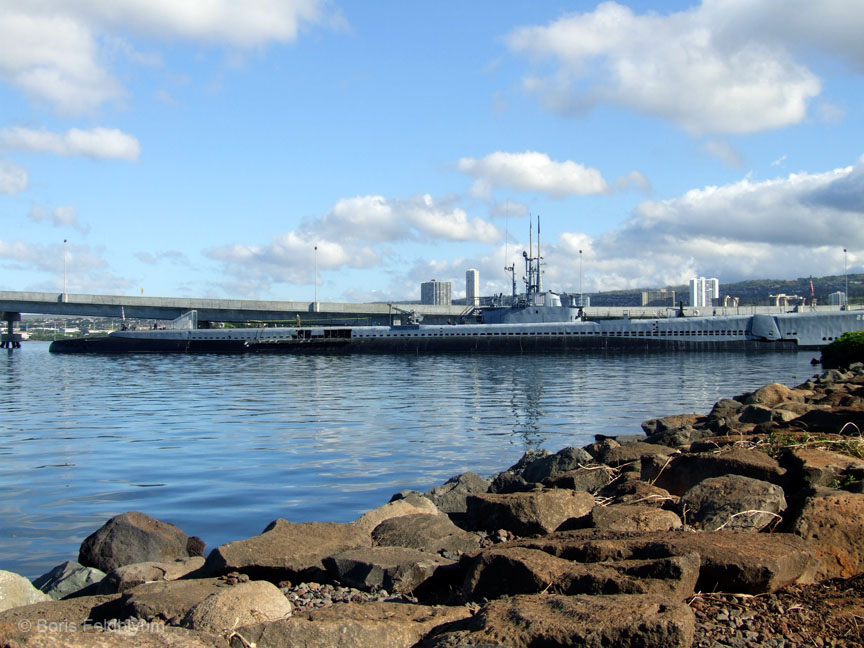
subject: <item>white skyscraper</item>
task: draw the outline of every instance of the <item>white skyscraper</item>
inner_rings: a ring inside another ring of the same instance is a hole
[[[469,269],[466,273],[466,305],[471,306],[479,306],[480,297],[479,292],[479,271],[475,269]]]
[[[713,306],[713,300],[719,299],[719,280],[715,278],[707,279],[703,277],[691,278],[689,283],[690,287],[690,306],[696,308]]]

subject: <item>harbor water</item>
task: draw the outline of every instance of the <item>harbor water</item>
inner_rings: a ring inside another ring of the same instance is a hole
[[[76,559],[80,541],[116,514],[136,509],[173,524],[213,546],[257,534],[277,516],[294,521],[350,521],[404,489],[426,490],[468,469],[486,475],[506,469],[528,449],[586,445],[597,435],[637,434],[643,420],[672,414],[709,411],[714,402],[774,382],[796,385],[817,372],[809,363],[819,352],[520,355],[437,355],[423,356],[157,355],[101,356],[49,354],[47,343],[26,342],[21,349],[0,354],[0,568],[35,578],[66,559]]]

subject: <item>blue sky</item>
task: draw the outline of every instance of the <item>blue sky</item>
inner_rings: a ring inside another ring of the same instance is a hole
[[[61,291],[65,275],[69,293],[311,300],[317,259],[319,301],[417,300],[422,280],[453,280],[455,296],[464,294],[465,269],[478,268],[484,295],[509,290],[504,265],[518,261],[528,243],[528,215],[541,216],[546,288],[578,292],[580,251],[585,291],[677,285],[696,275],[715,276],[723,283],[749,278],[794,278],[864,270],[864,4],[859,0],[740,0],[532,3],[505,0],[461,2],[261,0],[0,0],[0,290]]]

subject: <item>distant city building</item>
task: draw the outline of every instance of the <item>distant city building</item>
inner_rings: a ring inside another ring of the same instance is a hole
[[[475,269],[469,269],[466,273],[466,305],[475,307],[480,305],[479,283],[479,271]]]
[[[709,307],[715,304],[715,300],[719,300],[719,280],[715,278],[708,278],[700,277],[690,279],[690,306],[695,308],[704,307]]]
[[[846,305],[846,293],[843,291],[838,291],[828,295],[829,305]]]
[[[661,289],[662,290],[644,291],[642,292],[641,303],[642,306],[675,306],[675,291],[671,290]]]
[[[451,282],[441,282],[434,280],[427,282],[421,283],[421,304],[428,305],[451,305],[452,286]]]

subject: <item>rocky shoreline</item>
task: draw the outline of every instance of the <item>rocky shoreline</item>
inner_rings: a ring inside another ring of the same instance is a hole
[[[0,647],[73,646],[274,647],[281,646],[420,648],[567,646],[861,646],[864,637],[864,364],[841,370],[832,369],[794,388],[776,384],[718,402],[709,413],[675,415],[643,422],[644,436],[602,437],[586,447],[525,454],[515,465],[489,479],[467,472],[425,493],[406,491],[350,523],[274,521],[259,535],[205,551],[204,541],[137,511],[116,516],[83,541],[77,561],[62,564],[33,583],[10,572],[0,572]]]

